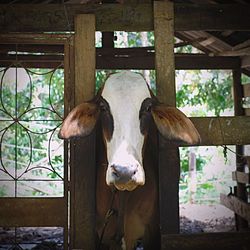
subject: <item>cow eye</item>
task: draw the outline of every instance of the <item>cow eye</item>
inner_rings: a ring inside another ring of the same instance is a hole
[[[140,129],[142,134],[145,135],[146,135],[150,125],[150,123],[152,119],[151,110],[153,103],[152,98],[146,98],[142,103],[139,114],[140,124]]]
[[[101,119],[103,133],[106,140],[110,141],[112,137],[114,129],[114,125],[113,116],[112,116],[108,102],[103,98],[101,97],[100,103]]]

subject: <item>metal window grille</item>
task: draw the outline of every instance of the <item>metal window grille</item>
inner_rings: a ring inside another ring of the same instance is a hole
[[[1,50],[0,63],[0,249],[44,249],[41,247],[49,247],[53,249],[67,249],[68,231],[68,145],[57,137],[58,132],[64,116],[64,109],[69,109],[68,104],[64,97],[64,90],[68,80],[69,53],[69,38],[56,35],[27,35],[19,37],[5,36],[0,43]]]

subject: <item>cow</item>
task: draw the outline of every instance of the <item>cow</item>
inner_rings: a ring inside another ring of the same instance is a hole
[[[173,107],[168,107],[160,103],[153,94],[142,75],[129,71],[123,71],[118,73],[111,74],[97,94],[91,101],[83,103],[75,107],[68,115],[64,121],[59,133],[59,137],[65,139],[76,137],[85,137],[91,134],[94,129],[101,128],[101,135],[98,144],[98,154],[96,190],[96,228],[99,239],[99,249],[126,249],[131,250],[142,244],[144,249],[160,249],[159,244],[158,174],[157,139],[157,129],[168,141],[184,141],[193,145],[200,141],[200,136],[193,124],[182,112]]]

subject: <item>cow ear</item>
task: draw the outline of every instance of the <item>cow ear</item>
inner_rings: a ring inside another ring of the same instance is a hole
[[[68,115],[65,119],[63,123],[58,136],[62,139],[69,139],[73,137],[84,137],[89,135],[93,130],[95,126],[98,119],[100,113],[99,108],[96,103],[92,102],[87,102],[79,105],[74,108]]]
[[[191,121],[186,115],[176,108],[172,107],[168,107],[163,105],[157,105],[151,108],[153,109],[151,110],[153,118],[158,129],[161,134],[167,139],[182,141],[186,142],[190,144],[196,144],[200,142],[200,136],[197,130]]]

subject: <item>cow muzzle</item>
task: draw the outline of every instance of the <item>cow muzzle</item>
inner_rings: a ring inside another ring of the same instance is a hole
[[[145,181],[145,174],[142,166],[138,163],[134,164],[128,165],[113,164],[109,166],[108,167],[106,178],[106,181],[109,186],[114,185],[117,189],[121,191],[126,191],[124,190],[130,191],[134,190],[137,186],[144,185]]]

